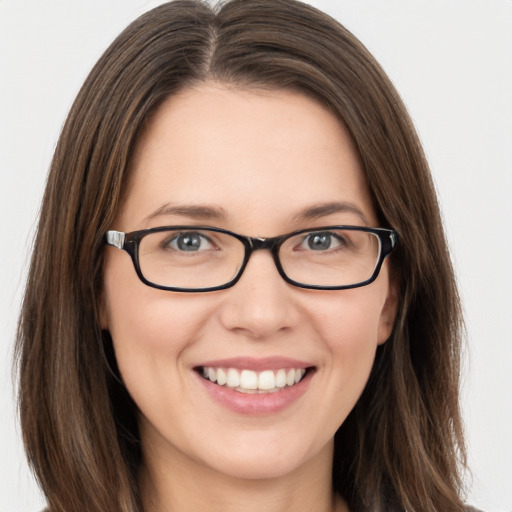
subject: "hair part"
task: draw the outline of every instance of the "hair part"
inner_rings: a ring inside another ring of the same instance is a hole
[[[458,398],[462,319],[460,304],[431,176],[420,144],[406,109],[384,72],[360,42],[335,20],[311,7],[293,0],[232,0],[214,9],[199,0],[176,0],[148,12],[127,27],[102,56],[83,85],[65,123],[50,168],[18,330],[19,409],[27,456],[53,512],[80,511],[142,512],[137,476],[142,463],[136,407],[120,380],[109,334],[100,330],[98,303],[102,293],[103,239],[118,211],[130,172],[130,161],[139,137],[149,118],[166,98],[180,90],[211,79],[234,87],[295,90],[318,100],[346,125],[357,147],[381,224],[399,231],[401,244],[391,258],[392,274],[399,290],[400,306],[392,336],[379,350],[368,384],[355,407],[335,436],[333,488],[346,499],[351,510],[462,511],[460,469],[466,462]]]

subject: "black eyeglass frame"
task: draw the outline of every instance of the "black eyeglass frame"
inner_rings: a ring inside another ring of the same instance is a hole
[[[105,238],[106,244],[127,252],[130,256],[139,279],[146,285],[160,290],[191,293],[223,290],[234,286],[241,277],[253,252],[257,250],[265,249],[270,251],[277,269],[281,277],[288,283],[299,288],[321,290],[341,290],[361,287],[372,283],[378,276],[385,258],[395,249],[399,241],[398,233],[394,230],[385,228],[374,228],[359,226],[347,226],[341,225],[302,229],[283,235],[267,238],[251,237],[242,235],[220,228],[205,226],[165,226],[135,231],[127,233],[113,230],[107,231]],[[185,288],[160,285],[147,280],[141,270],[139,259],[139,248],[140,240],[147,235],[158,232],[180,230],[192,231],[196,230],[216,232],[232,236],[237,239],[244,245],[245,251],[243,262],[234,278],[227,283],[218,286],[203,288]],[[350,285],[334,286],[310,285],[293,280],[286,275],[279,258],[279,249],[286,240],[295,236],[306,233],[327,231],[332,230],[361,231],[376,234],[380,241],[380,254],[373,272],[370,278],[364,281]]]

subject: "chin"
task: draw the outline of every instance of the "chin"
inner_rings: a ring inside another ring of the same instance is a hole
[[[278,457],[262,457],[261,455],[247,456],[243,457],[236,457],[217,462],[212,468],[216,472],[221,473],[231,478],[235,478],[245,480],[262,480],[279,479],[295,472],[301,467],[303,461],[295,460],[291,460],[286,456]]]
[[[215,471],[230,477],[248,480],[265,480],[282,478],[299,471],[304,467],[321,460],[329,466],[332,460],[333,441],[328,441],[324,446],[308,446],[308,443],[283,443],[283,440],[290,441],[290,436],[281,436],[279,441],[266,439],[256,435],[252,440],[245,443],[234,441],[230,449],[219,445],[220,450],[208,453],[207,457],[210,462],[210,467]]]

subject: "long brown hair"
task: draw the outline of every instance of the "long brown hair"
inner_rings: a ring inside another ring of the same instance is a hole
[[[128,177],[130,159],[139,135],[149,117],[170,94],[208,78],[237,86],[298,90],[319,100],[347,126],[358,149],[381,224],[398,230],[401,244],[392,259],[392,273],[399,286],[400,304],[393,335],[379,350],[366,390],[335,436],[333,488],[347,500],[351,510],[461,511],[459,471],[465,462],[458,395],[461,318],[460,305],[430,172],[410,119],[391,82],[362,44],[340,24],[312,7],[293,0],[232,0],[215,9],[200,1],[180,0],[159,6],[133,22],[104,53],[85,82],[69,114],[56,149],[46,187],[18,332],[19,408],[26,452],[52,512],[141,512],[137,475],[142,462],[135,406],[120,381],[109,335],[99,329],[98,302],[102,288],[103,237],[116,215]]]

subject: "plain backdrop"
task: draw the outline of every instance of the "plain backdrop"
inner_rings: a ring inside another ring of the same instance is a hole
[[[472,475],[468,501],[489,512],[511,512],[512,501],[512,221],[512,0],[317,0],[310,3],[330,13],[360,38],[385,68],[407,104],[426,149],[438,191],[465,308],[468,333],[462,393]],[[0,0],[0,333],[0,512],[39,511],[44,503],[25,463],[16,419],[11,371],[12,346],[31,244],[48,165],[65,116],[85,76],[105,48],[128,22],[162,1],[123,0]]]

